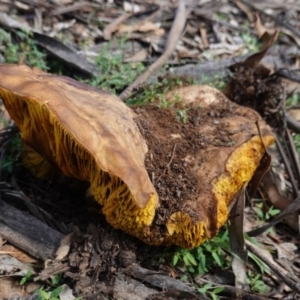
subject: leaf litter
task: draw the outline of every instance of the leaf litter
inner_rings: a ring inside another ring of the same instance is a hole
[[[188,16],[186,32],[182,37],[168,62],[175,70],[180,69],[182,63],[204,62],[208,59],[223,59],[230,58],[235,55],[239,56],[247,50],[241,40],[239,27],[243,27],[243,15],[239,9],[245,12],[250,19],[254,6],[259,12],[269,8],[268,14],[274,16],[270,19],[268,15],[261,15],[268,20],[269,24],[276,23],[287,30],[289,34],[284,34],[279,37],[279,43],[285,43],[290,47],[296,42],[298,37],[290,27],[296,24],[299,11],[297,3],[288,3],[283,6],[280,1],[269,1],[263,2],[253,1],[252,6],[246,1],[234,1],[238,6],[227,2],[220,7],[213,9],[204,3],[196,6],[192,13]],[[57,1],[51,3],[45,2],[33,10],[32,6],[22,1],[12,4],[1,0],[2,11],[10,14],[10,9],[15,6],[18,10],[18,18],[25,22],[28,11],[32,14],[34,20],[46,35],[53,36],[62,41],[68,41],[69,30],[74,35],[68,45],[75,49],[87,38],[88,47],[84,50],[80,49],[80,54],[84,53],[87,59],[91,60],[89,56],[89,47],[93,48],[102,37],[102,33],[93,22],[100,20],[107,24],[111,23],[123,13],[123,9],[139,18],[139,13],[154,12],[148,2],[133,4],[124,1],[123,6],[112,6],[102,10],[97,3],[87,3],[79,9],[70,1]],[[257,109],[278,132],[280,140],[285,138],[281,134],[282,124],[278,115],[278,110],[281,100],[279,96],[282,92],[280,78],[263,72],[268,70],[261,68],[250,75],[250,80],[247,75],[241,76],[238,72],[236,77],[239,88],[232,93],[238,103],[249,105]],[[166,37],[162,36],[152,35],[145,37],[145,33],[130,33],[129,38],[135,39],[148,55],[141,56],[143,62],[148,63],[162,53]],[[157,14],[152,20],[153,24],[158,24],[160,20],[164,21],[164,31],[169,31],[170,19],[175,13],[174,7],[166,6],[168,14],[162,20],[162,14]],[[230,43],[239,46],[228,50],[223,42],[220,52],[211,48],[223,39],[231,39]],[[290,54],[285,63],[286,67],[297,66],[297,51]],[[281,226],[278,231],[284,240],[294,240],[291,236],[287,234],[285,228]],[[207,19],[203,18],[199,20],[199,11],[204,13],[206,9],[214,18]],[[39,11],[45,12],[45,10],[53,10],[53,14],[44,15],[43,19],[39,19]],[[66,26],[62,23],[74,17],[77,21]],[[93,11],[98,17],[92,16],[89,24],[86,20],[88,15]],[[124,34],[121,30],[117,29],[112,31],[113,36]],[[226,20],[213,20],[219,12]],[[210,73],[219,63],[219,62],[205,69]],[[244,95],[239,91],[246,91],[248,102],[242,102]],[[285,178],[294,176],[295,171],[291,170],[288,175],[284,174]],[[277,98],[276,106],[267,99]],[[255,56],[255,62],[267,54]],[[135,49],[131,49],[132,56],[135,56]],[[173,148],[171,146],[168,150],[168,157]],[[290,6],[295,10],[294,14],[289,10]],[[156,3],[157,7],[161,6],[161,1]],[[237,4],[244,2],[244,8]],[[28,26],[32,26],[33,22],[29,22]],[[66,11],[64,5],[69,5]],[[53,25],[49,21],[53,18]],[[295,186],[299,185],[296,179]],[[28,194],[33,192],[27,189]],[[60,195],[57,199],[63,200]],[[271,65],[276,68],[276,63]],[[57,193],[54,188],[52,193]],[[38,191],[34,191],[35,197]],[[234,28],[234,24],[239,25]],[[199,24],[201,28],[198,32]],[[127,247],[122,244],[122,248]]]

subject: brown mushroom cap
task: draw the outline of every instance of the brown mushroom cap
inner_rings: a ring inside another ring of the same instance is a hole
[[[0,94],[6,108],[20,130],[22,139],[26,145],[38,153],[38,155],[31,155],[31,159],[26,164],[36,170],[37,161],[41,162],[39,158],[43,157],[52,166],[56,167],[66,175],[90,182],[92,193],[104,209],[117,199],[117,203],[114,207],[114,217],[111,222],[120,229],[132,221],[132,227],[136,228],[151,224],[158,201],[157,195],[144,166],[144,157],[147,150],[147,146],[134,121],[134,112],[130,109],[118,98],[112,94],[97,89],[67,77],[51,75],[36,69],[32,69],[24,65],[0,65]],[[123,208],[128,219],[123,217]],[[47,165],[42,160],[42,165]],[[40,170],[40,175],[45,173]],[[132,208],[131,212],[126,210]]]
[[[215,234],[228,218],[228,206],[235,195],[245,183],[250,181],[264,152],[264,144],[267,148],[275,139],[270,129],[255,111],[241,107],[231,102],[220,92],[208,86],[193,86],[177,89],[168,93],[165,98],[179,97],[183,104],[199,106],[209,109],[214,106],[228,107],[232,114],[228,117],[221,117],[216,127],[213,118],[199,127],[199,132],[211,138],[212,142],[205,148],[198,151],[192,158],[194,167],[193,171],[198,183],[199,197],[193,202],[188,199],[184,199],[186,206],[195,213],[191,215],[186,211],[176,211],[169,216],[164,226],[154,231],[155,215],[159,206],[158,196],[145,168],[145,156],[148,150],[147,145],[135,122],[136,114],[115,96],[66,77],[51,75],[23,65],[0,65],[0,95],[9,113],[18,126],[27,149],[26,164],[37,176],[46,176],[54,167],[65,174],[91,183],[91,193],[102,207],[102,211],[111,225],[136,236],[150,244],[174,244],[187,248],[196,247]],[[215,146],[213,140],[223,128],[234,142],[233,146]],[[258,135],[255,123],[258,119],[262,137]],[[151,134],[156,135],[154,126]]]

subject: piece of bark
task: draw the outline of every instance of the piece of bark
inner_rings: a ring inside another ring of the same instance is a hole
[[[201,83],[207,83],[205,80],[212,81],[216,78],[223,78],[230,74],[229,67],[233,64],[243,61],[248,58],[252,53],[243,55],[221,60],[221,61],[216,60],[203,62],[199,64],[187,64],[183,66],[173,67],[169,71],[165,72],[161,72],[157,75],[150,77],[147,81],[149,84],[157,81],[158,76],[162,77],[167,75],[193,78],[196,82]],[[296,54],[299,52],[297,49],[290,49],[289,52],[286,48],[280,49],[279,47],[273,46],[268,52],[262,60],[262,63],[268,67],[276,69],[285,68],[289,68],[290,66],[287,59],[289,55]]]
[[[159,272],[155,272],[141,267],[137,265],[132,265],[126,269],[125,268],[124,273],[136,278],[153,286],[164,290],[175,290],[188,292],[193,293],[194,291],[195,290],[181,281],[165,275],[161,275]]]
[[[169,291],[165,291],[154,294],[149,297],[149,300],[171,299],[175,299],[196,300],[208,300],[210,299],[202,295],[196,295],[188,292],[175,290],[171,290]]]
[[[147,287],[144,284],[137,281],[131,278],[127,278],[124,274],[117,274],[117,275],[113,290],[113,295],[115,299],[134,300],[144,300],[148,299],[149,296],[155,293],[157,293],[157,291]]]
[[[6,298],[6,300],[37,300],[39,296],[38,294],[34,293],[33,295],[27,296],[23,297],[25,296],[21,296],[19,297],[20,296],[10,298]]]
[[[64,273],[70,270],[70,265],[69,267],[68,263],[62,263],[58,262],[53,265],[54,266],[49,266],[40,272],[39,276],[38,276],[33,279],[35,282],[40,280],[42,281],[46,281],[47,279],[52,277],[58,274]]]
[[[262,296],[264,295],[259,295],[251,292],[240,289],[231,286],[225,285],[227,286],[221,286],[223,287],[222,296],[226,296],[229,297],[228,299],[250,300],[266,300],[270,298],[266,297]]]
[[[8,240],[10,243],[23,250],[29,254],[39,259],[45,260],[54,257],[63,235],[57,231],[56,231],[27,213],[19,210],[4,201],[0,202],[0,236],[4,239]]]

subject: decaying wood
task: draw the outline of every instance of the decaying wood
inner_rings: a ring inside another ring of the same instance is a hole
[[[156,293],[156,291],[152,289],[145,286],[144,284],[137,281],[131,278],[126,278],[126,276],[122,274],[117,274],[113,289],[113,295],[115,299],[142,300],[146,299],[152,294]]]
[[[30,215],[15,208],[2,200],[0,207],[0,236],[4,239],[8,240],[10,243],[23,250],[35,257],[44,260],[54,257],[57,249],[63,236],[62,234],[49,227],[45,224]]]
[[[232,299],[249,300],[265,300],[269,299],[269,298],[255,294],[251,292],[240,289],[230,286],[229,286],[225,285],[227,286],[222,286],[223,288],[222,295],[228,297],[228,299]]]
[[[159,272],[155,272],[141,267],[137,265],[133,265],[124,270],[124,274],[125,273],[132,276],[133,277],[148,283],[156,287],[161,288],[164,290],[177,290],[184,291],[192,293],[194,292],[194,289],[182,282],[165,275],[160,274]]]
[[[202,295],[196,295],[195,290],[180,281],[147,269],[141,267],[137,265],[134,265],[124,270],[127,275],[123,274],[117,274],[115,281],[112,287],[109,287],[103,283],[96,284],[97,289],[106,294],[112,294],[116,299],[121,298],[125,300],[135,300],[177,299],[201,300],[205,300],[209,299]],[[164,290],[160,292],[144,285],[145,282],[156,288]],[[133,277],[139,280],[136,280],[131,277]]]
[[[169,291],[164,291],[150,296],[149,299],[150,300],[170,299],[176,299],[195,300],[206,300],[210,299],[202,295],[200,296],[187,292],[178,290],[171,290]]]
[[[44,281],[58,274],[60,274],[69,271],[70,267],[68,264],[69,263],[57,263],[52,266],[50,266],[45,269],[41,272],[40,273],[38,277],[37,275],[34,279],[34,281],[38,281],[40,280]]]
[[[36,300],[38,296],[36,293],[33,294],[29,296],[24,296],[18,297],[20,296],[14,297],[13,297],[5,300]]]
[[[229,68],[232,64],[244,61],[246,59],[251,55],[246,53],[245,55],[224,59],[220,61],[206,61],[202,63],[198,64],[187,64],[183,66],[173,67],[167,72],[162,71],[157,75],[160,76],[169,75],[174,76],[187,77],[192,78],[196,81],[202,83],[202,82],[211,81],[217,78],[224,78],[230,74]],[[277,69],[279,68],[290,67],[285,60],[284,61],[281,57],[282,48],[280,49],[274,45],[269,51],[267,55],[262,59],[262,63],[267,66],[271,68]],[[157,76],[153,76],[147,81],[150,83],[157,81]]]

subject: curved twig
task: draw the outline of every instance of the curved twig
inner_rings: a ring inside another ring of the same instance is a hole
[[[148,67],[146,71],[142,74],[129,86],[118,96],[124,101],[129,98],[130,95],[133,90],[134,89],[146,81],[151,74],[162,66],[173,52],[180,37],[184,28],[186,20],[186,7],[185,0],[178,0],[178,6],[175,18],[167,40],[165,49],[163,53],[153,64]]]

